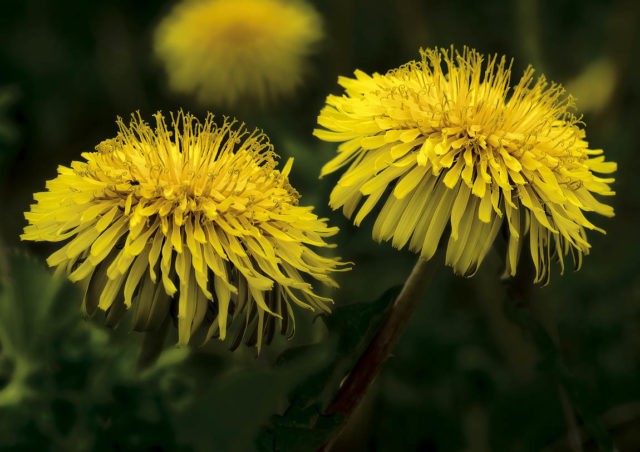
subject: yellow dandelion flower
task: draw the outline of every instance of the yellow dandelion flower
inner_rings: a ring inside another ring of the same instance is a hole
[[[331,194],[330,204],[334,209],[341,208],[349,218],[357,211],[354,222],[357,226],[381,199],[385,200],[373,228],[373,238],[388,241],[399,249],[407,246],[427,261],[433,256],[443,235],[448,235],[446,261],[457,273],[469,276],[475,272],[493,243],[502,226],[507,237],[506,274],[515,275],[521,247],[528,237],[530,251],[536,270],[536,282],[548,281],[550,259],[554,256],[564,269],[565,258],[570,252],[577,267],[590,249],[584,229],[593,229],[603,232],[584,217],[584,211],[613,217],[613,209],[595,199],[594,195],[614,195],[609,185],[615,179],[598,177],[594,173],[613,173],[617,167],[615,163],[605,161],[602,150],[589,148],[581,122],[571,113],[573,102],[560,85],[547,82],[543,76],[534,81],[534,69],[527,68],[518,83],[510,87],[511,69],[503,57],[492,56],[485,58],[474,50],[465,48],[462,53],[452,49],[421,50],[421,60],[411,62],[384,75],[355,72],[355,78],[339,77],[339,83],[347,92],[341,96],[330,95],[317,121],[322,128],[313,133],[322,140],[340,143],[337,156],[322,168],[322,176],[348,166]]]
[[[273,98],[292,93],[302,79],[305,58],[323,35],[320,16],[312,7],[300,1],[282,0],[186,0],[176,6],[173,10],[159,25],[155,34],[155,51],[164,64],[169,77],[170,87],[179,92],[196,95],[199,101],[205,104],[217,104],[234,105],[241,101],[257,101],[263,103]]]
[[[259,347],[271,338],[278,323],[282,333],[293,334],[293,304],[306,309],[328,312],[330,299],[317,294],[308,279],[335,286],[330,273],[344,267],[338,259],[320,256],[312,248],[330,247],[324,239],[337,233],[337,228],[329,226],[312,212],[312,208],[299,205],[299,195],[287,181],[293,160],[277,171],[274,150],[266,135],[258,131],[249,132],[235,121],[227,119],[218,127],[210,113],[201,124],[191,114],[174,114],[168,127],[161,112],[155,115],[155,129],[134,115],[128,126],[118,119],[118,135],[99,144],[94,152],[82,153],[84,160],[58,167],[58,176],[46,183],[47,190],[34,195],[35,202],[25,216],[29,223],[21,236],[23,240],[67,242],[47,259],[48,264],[66,273],[71,281],[82,283],[85,289],[83,306],[90,316],[98,308],[106,312],[108,323],[115,324],[126,309],[133,308],[133,328],[141,331],[157,329],[169,314],[177,317],[179,342],[186,345],[197,332],[205,341],[213,337],[225,338],[231,327],[234,333],[234,348],[241,340]]]

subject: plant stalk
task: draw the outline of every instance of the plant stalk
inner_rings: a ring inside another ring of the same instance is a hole
[[[341,386],[337,394],[326,410],[328,415],[343,415],[344,419],[333,440],[323,447],[322,451],[329,451],[377,376],[392,352],[404,331],[418,303],[426,291],[427,287],[435,272],[436,265],[431,265],[419,258],[412,271],[394,302],[384,322]]]
[[[539,306],[533,306],[531,299],[531,293],[533,286],[530,282],[534,276],[534,270],[531,262],[526,255],[525,258],[521,257],[521,263],[516,276],[505,280],[507,288],[507,302],[514,303],[516,309],[524,310],[528,310],[549,336],[555,347],[559,349],[560,345],[560,339],[555,325],[554,320],[546,318]],[[567,430],[566,435],[568,443],[572,452],[583,452],[582,443],[578,426],[578,422],[575,410],[561,382],[557,381],[557,386],[559,398]],[[521,324],[520,327],[526,330]]]

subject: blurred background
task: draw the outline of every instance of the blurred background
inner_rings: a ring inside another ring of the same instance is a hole
[[[395,352],[335,449],[344,450],[490,451],[570,450],[567,428],[579,433],[584,451],[615,443],[619,450],[640,450],[640,195],[634,180],[640,172],[640,60],[639,37],[640,2],[633,0],[517,0],[484,2],[467,0],[319,0],[311,2],[323,17],[325,37],[307,63],[304,82],[294,96],[258,110],[247,104],[232,109],[196,104],[191,97],[171,93],[163,67],[152,52],[153,29],[175,3],[168,1],[3,0],[0,18],[0,281],[0,450],[175,450],[194,451],[313,450],[313,442],[290,441],[279,433],[278,415],[290,413],[289,404],[316,376],[358,350],[386,290],[403,283],[416,257],[371,241],[371,218],[358,229],[325,205],[337,176],[318,180],[319,169],[336,150],[331,144],[321,142],[310,135],[327,93],[340,93],[336,76],[352,74],[354,69],[380,73],[418,57],[419,47],[465,45],[514,58],[514,78],[529,64],[576,95],[592,148],[603,148],[608,159],[618,162],[614,219],[595,218],[608,235],[588,234],[593,247],[580,272],[554,270],[550,286],[530,289],[531,310],[548,335],[536,336],[504,304],[508,287],[498,281],[503,266],[499,253],[490,254],[475,278],[464,280],[442,266]],[[338,253],[357,265],[350,273],[341,275],[334,324],[299,314],[295,340],[277,340],[256,358],[254,349],[229,352],[222,343],[188,349],[174,347],[170,337],[158,362],[141,373],[135,370],[142,337],[123,324],[113,331],[81,318],[77,288],[51,277],[44,260],[54,248],[46,244],[21,243],[19,238],[32,197],[56,171],[116,132],[115,119],[139,110],[143,117],[184,107],[202,118],[207,111],[234,116],[266,131],[283,157],[295,157],[291,178],[303,201],[340,228]],[[313,400],[323,402],[331,388],[324,387]],[[299,440],[309,433],[290,430]],[[352,311],[340,309],[356,302]]]

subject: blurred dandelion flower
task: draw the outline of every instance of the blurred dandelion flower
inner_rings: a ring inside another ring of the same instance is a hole
[[[159,24],[155,34],[155,51],[166,67],[171,88],[179,92],[196,94],[198,100],[205,104],[217,104],[234,105],[242,101],[256,101],[263,103],[275,97],[291,94],[302,80],[304,60],[323,35],[320,16],[312,7],[300,1],[282,0],[186,0],[176,6],[170,14]]]
[[[319,256],[311,247],[330,247],[323,238],[337,234],[337,228],[329,226],[312,212],[312,208],[298,205],[299,194],[287,182],[292,160],[281,170],[276,169],[275,153],[266,135],[258,131],[249,132],[231,119],[218,126],[210,113],[203,125],[191,115],[179,112],[168,126],[161,112],[155,115],[156,127],[152,127],[135,115],[128,126],[118,119],[119,135],[99,144],[94,152],[81,154],[86,161],[73,161],[71,167],[59,166],[57,177],[47,182],[47,191],[34,194],[35,202],[25,216],[29,223],[20,237],[24,240],[67,242],[47,259],[48,264],[68,274],[70,280],[82,283],[85,289],[84,308],[91,315],[97,308],[106,311],[108,324],[115,324],[127,308],[134,307],[133,329],[144,331],[157,329],[168,315],[177,315],[179,342],[186,345],[197,332],[205,341],[214,336],[224,340],[231,328],[234,332],[233,348],[243,341],[259,348],[273,336],[277,322],[283,334],[293,334],[293,304],[306,309],[328,312],[330,299],[316,294],[308,279],[314,279],[330,286],[336,285],[329,273],[345,267],[338,259]]]
[[[610,217],[614,215],[613,209],[595,199],[593,195],[614,195],[609,185],[615,179],[598,177],[592,173],[613,173],[617,164],[605,161],[602,150],[589,148],[581,122],[570,112],[574,104],[562,87],[541,77],[534,81],[532,67],[527,68],[518,83],[510,87],[511,69],[503,57],[492,56],[485,58],[474,50],[465,48],[462,53],[452,49],[421,50],[421,60],[411,62],[384,75],[355,72],[355,78],[339,77],[339,83],[347,93],[341,96],[330,95],[317,121],[321,127],[313,133],[322,140],[340,143],[337,156],[323,167],[321,176],[348,166],[330,196],[330,207],[342,209],[358,225],[381,199],[385,200],[373,228],[373,239],[389,241],[399,249],[407,246],[427,261],[433,256],[449,223],[450,227],[445,261],[458,273],[469,276],[475,273],[504,223],[508,242],[506,257],[506,274],[515,275],[521,247],[527,234],[531,254],[536,270],[536,282],[548,281],[550,259],[556,257],[563,269],[566,256],[570,253],[577,268],[590,249],[584,228],[604,232],[586,219],[583,213],[591,211]]]

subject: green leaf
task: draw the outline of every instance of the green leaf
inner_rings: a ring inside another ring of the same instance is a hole
[[[13,87],[4,87],[0,89],[0,170],[4,169],[10,161],[14,158],[17,151],[17,144],[19,136],[18,130],[14,122],[6,117],[6,110],[14,104],[18,100],[19,96],[18,90]]]
[[[338,358],[330,361],[318,371],[310,375],[294,388],[289,397],[290,405],[283,415],[272,416],[269,424],[260,433],[255,443],[260,451],[301,451],[314,450],[326,444],[342,421],[342,416],[330,416],[322,414],[328,398],[332,397],[340,382],[361,352],[368,344],[384,319],[384,315],[399,293],[401,287],[395,287],[385,292],[382,296],[373,302],[357,303],[340,306],[330,315],[322,317],[328,329],[337,339],[336,350]],[[317,344],[286,351],[277,361],[281,363],[297,359],[315,351],[322,344]]]
[[[296,410],[294,415],[278,417],[273,421],[273,428],[267,432],[262,432],[257,441],[257,447],[259,451],[269,452],[276,451],[285,451],[300,452],[318,449],[325,444],[333,434],[335,430],[342,422],[342,416],[328,416],[320,414],[317,404],[302,410]]]
[[[349,304],[339,307],[330,315],[324,316],[323,319],[329,330],[337,334],[339,338],[338,351],[340,354],[351,353],[369,342],[384,319],[384,315],[395,299],[401,290],[401,286],[396,286],[386,291],[383,295],[373,302],[357,303]]]
[[[505,304],[505,311],[508,318],[523,329],[531,338],[541,356],[540,368],[550,374],[565,390],[572,405],[582,419],[587,432],[595,439],[601,449],[607,451],[616,451],[615,446],[612,440],[594,408],[589,400],[587,388],[571,373],[564,363],[561,352],[545,328],[531,312],[526,307],[519,307],[513,302],[509,300]]]

